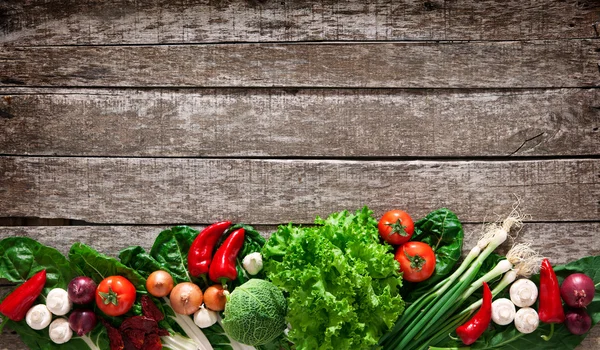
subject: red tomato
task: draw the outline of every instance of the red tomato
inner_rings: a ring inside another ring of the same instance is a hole
[[[435,254],[430,246],[422,242],[408,242],[398,247],[394,257],[400,264],[400,268],[403,273],[403,278],[410,282],[420,282],[430,278],[435,269],[436,263],[436,259]]]
[[[125,278],[121,276],[111,276],[104,279],[98,286],[96,290],[96,302],[100,310],[102,310],[106,315],[113,316],[119,316],[124,314],[130,310],[134,303],[136,298],[136,290],[133,284]]]
[[[412,218],[405,211],[399,210],[392,210],[385,213],[380,220],[378,226],[379,233],[383,240],[393,245],[399,245],[409,241],[414,232],[414,224]]]

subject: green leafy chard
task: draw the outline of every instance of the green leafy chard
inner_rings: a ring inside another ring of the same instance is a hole
[[[48,293],[52,288],[60,288],[67,289],[68,283],[75,277],[83,274],[81,270],[56,249],[44,245],[32,239],[23,237],[10,237],[0,241],[0,252],[4,253],[0,260],[0,277],[16,283],[22,283],[40,270],[46,269],[47,275],[45,286],[37,302],[43,304]],[[87,337],[80,337],[74,336],[69,342],[59,345],[54,343],[50,340],[48,328],[41,330],[33,330],[23,321],[15,322],[4,318],[2,322],[2,327],[6,326],[17,332],[22,340],[29,348],[46,350],[63,349],[110,349],[104,326],[98,325]]]
[[[464,234],[462,226],[457,216],[451,211],[445,208],[441,208],[430,213],[425,217],[415,222],[415,230],[411,240],[423,242],[431,246],[436,256],[436,265],[434,274],[428,279],[416,285],[408,282],[403,289],[403,293],[406,297],[408,302],[415,300],[425,291],[449,275],[454,269],[461,256],[463,243]]]
[[[190,247],[194,239],[198,235],[199,231],[187,226],[175,226],[160,233],[156,239],[150,251],[150,256],[160,265],[162,269],[170,272],[176,284],[179,283],[193,281],[188,271],[187,262],[187,258]],[[193,282],[199,282],[195,280]]]
[[[399,293],[401,282],[398,263],[394,259],[391,246],[380,243],[376,220],[372,216],[372,212],[366,207],[352,215],[346,211],[332,214],[326,219],[317,218],[315,227],[299,227],[291,224],[279,227],[262,249],[267,278],[288,294],[288,312],[287,319],[291,326],[289,337],[298,349],[367,349],[376,345],[380,336],[392,326],[405,307]]]

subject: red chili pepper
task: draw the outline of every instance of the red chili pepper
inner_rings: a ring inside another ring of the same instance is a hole
[[[555,273],[548,259],[544,259],[541,266],[540,275],[539,304],[538,310],[539,320],[543,322],[551,324],[551,330],[549,336],[542,336],[543,340],[548,340],[552,337],[555,323],[561,323],[565,321],[565,317],[560,294],[560,286]]]
[[[194,278],[209,273],[209,268],[213,254],[214,247],[221,236],[228,229],[231,224],[229,221],[223,221],[211,225],[207,227],[196,237],[191,246],[188,253],[188,268],[190,273]]]
[[[464,344],[469,345],[473,344],[484,332],[487,328],[491,320],[492,312],[492,294],[488,285],[485,281],[483,284],[484,291],[483,292],[483,301],[479,311],[468,321],[456,329],[456,333],[461,339]]]
[[[229,280],[235,280],[237,276],[236,262],[237,256],[244,243],[245,229],[241,228],[231,233],[219,248],[215,254],[213,261],[210,266],[209,275],[210,279],[214,282],[225,284]]]
[[[8,295],[0,305],[0,312],[13,321],[20,321],[25,317],[27,312],[31,307],[42,291],[45,285],[46,279],[46,269],[38,272],[28,280],[18,287],[10,294]]]

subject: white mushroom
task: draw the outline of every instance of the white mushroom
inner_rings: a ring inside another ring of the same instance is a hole
[[[45,328],[49,325],[52,320],[52,314],[44,304],[38,304],[29,309],[26,315],[26,322],[32,329],[36,330],[40,330]]]
[[[539,324],[539,317],[536,311],[532,308],[528,307],[525,307],[518,310],[515,316],[514,324],[516,328],[519,332],[527,334],[531,333],[536,330]]]
[[[496,324],[501,325],[507,325],[511,323],[515,318],[516,310],[515,306],[509,299],[505,298],[499,298],[492,303],[492,319]]]
[[[52,341],[57,344],[62,344],[68,342],[72,337],[73,333],[70,327],[67,319],[63,318],[56,318],[50,325],[49,330],[49,334]]]
[[[519,279],[512,284],[510,290],[510,299],[516,306],[521,307],[528,307],[534,304],[537,298],[538,294],[538,290],[534,282],[528,279]]]
[[[66,290],[59,288],[53,288],[48,294],[46,301],[46,305],[48,309],[55,315],[60,316],[66,315],[70,311],[72,307],[72,303],[69,298]]]
[[[200,328],[206,328],[211,326],[217,322],[218,318],[218,313],[207,308],[206,309],[203,304],[200,309],[194,313],[194,323]]]
[[[256,253],[247,254],[249,255],[245,256],[242,263],[245,270],[251,275],[255,275],[262,270],[263,266],[262,255],[258,252],[254,252]]]

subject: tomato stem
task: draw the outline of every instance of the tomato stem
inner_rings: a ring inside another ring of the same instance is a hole
[[[112,289],[112,287],[109,287],[109,289],[107,293],[103,292],[98,292],[98,293],[102,299],[104,304],[105,305],[114,304],[112,305],[118,306],[119,302],[118,301],[118,295]]]
[[[402,221],[399,217],[395,223],[387,223],[386,225],[391,227],[392,229],[392,233],[391,231],[390,235],[397,234],[404,237],[408,236],[408,234],[406,231],[406,227],[408,226],[402,225]]]
[[[409,255],[404,249],[404,253],[407,259],[409,260],[411,268],[417,271],[421,271],[426,262],[426,259],[416,253],[414,256]]]

